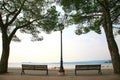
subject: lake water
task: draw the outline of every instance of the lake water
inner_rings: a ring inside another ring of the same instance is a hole
[[[101,64],[102,67],[100,68],[105,69],[113,69],[112,63],[106,62],[108,61],[102,61],[104,60],[100,61],[102,60],[98,61],[90,61],[76,62],[64,62],[63,67],[64,65],[64,69],[75,69],[75,65],[80,64],[82,65],[87,64]],[[60,65],[61,64],[57,62],[55,63],[42,63],[28,62],[23,62],[21,63],[9,63],[8,66],[10,68],[21,68],[21,65],[24,64],[37,64],[44,65],[48,65],[48,68],[51,69],[59,69]]]

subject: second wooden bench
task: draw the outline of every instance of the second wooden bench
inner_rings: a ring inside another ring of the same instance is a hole
[[[101,65],[99,63],[98,65],[96,64],[94,65],[75,65],[75,75],[77,75],[77,71],[80,70],[98,70],[98,74],[102,74],[101,69]]]

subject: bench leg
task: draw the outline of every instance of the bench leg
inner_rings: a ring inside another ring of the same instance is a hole
[[[24,71],[24,70],[22,70],[21,75],[26,73]]]
[[[75,75],[77,75],[77,71],[75,69]]]
[[[46,72],[46,75],[48,75],[48,69]]]
[[[102,75],[101,69],[100,71],[99,69],[98,74]]]

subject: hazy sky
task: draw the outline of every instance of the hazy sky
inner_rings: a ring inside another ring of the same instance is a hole
[[[87,33],[89,34],[84,34],[79,36],[74,33],[75,28],[76,27],[72,26],[68,28],[67,27],[64,31],[63,29],[63,58],[65,62],[74,61],[99,60],[101,60],[106,59],[104,60],[110,59],[110,56],[109,51],[107,47],[106,39],[104,33],[100,35],[93,32]],[[50,34],[46,34],[44,33],[40,34],[43,35],[44,39],[43,41],[37,42],[31,42],[30,39],[30,35],[26,34],[21,34],[17,32],[17,34],[22,40],[23,41],[19,43],[17,42],[12,42],[11,44],[11,48],[10,53],[9,62],[59,62],[60,60],[60,32],[58,31],[59,32],[54,32]],[[114,39],[116,39],[119,49],[120,49],[120,36],[118,36]],[[0,40],[0,56],[2,51],[1,39]]]
[[[63,59],[65,62],[76,61],[100,60],[106,59],[104,60],[111,59],[107,45],[106,40],[106,38],[103,32],[101,35],[95,33],[91,31],[90,33],[81,35],[79,36],[74,33],[75,29],[75,27],[73,26],[70,27],[63,30]],[[26,34],[20,34],[18,31],[17,34],[22,41],[23,42],[17,43],[19,42],[11,42],[11,46],[10,53],[9,62],[59,62],[60,60],[60,32],[58,31],[59,32],[54,32],[50,34],[46,34],[44,33],[40,34],[43,35],[44,39],[43,41],[37,42],[31,42],[30,39],[30,35]],[[114,39],[116,39],[119,49],[120,49],[120,36],[118,36]],[[1,57],[2,50],[2,46],[1,35],[0,37],[0,59]],[[61,8],[57,6],[57,10],[58,10],[64,14],[64,13]]]

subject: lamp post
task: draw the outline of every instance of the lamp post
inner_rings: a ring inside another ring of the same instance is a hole
[[[60,39],[61,48],[61,52],[60,56],[61,54],[60,61],[60,66],[59,75],[65,75],[65,73],[63,65],[63,56],[62,43],[62,29],[60,32],[60,37],[61,41]]]
[[[60,68],[58,74],[58,75],[62,76],[66,74],[65,73],[63,65],[63,47],[62,43],[63,45],[62,38],[62,32],[64,28],[64,26],[61,22],[61,24],[59,24],[60,36]]]
[[[66,21],[68,21],[66,19],[68,18],[66,16],[62,16],[62,18],[59,18],[59,24],[58,24],[60,32],[60,68],[58,74],[58,75],[62,76],[65,75],[65,71],[63,65],[63,44],[62,39],[63,41],[62,36],[62,34],[63,30],[67,23]]]

